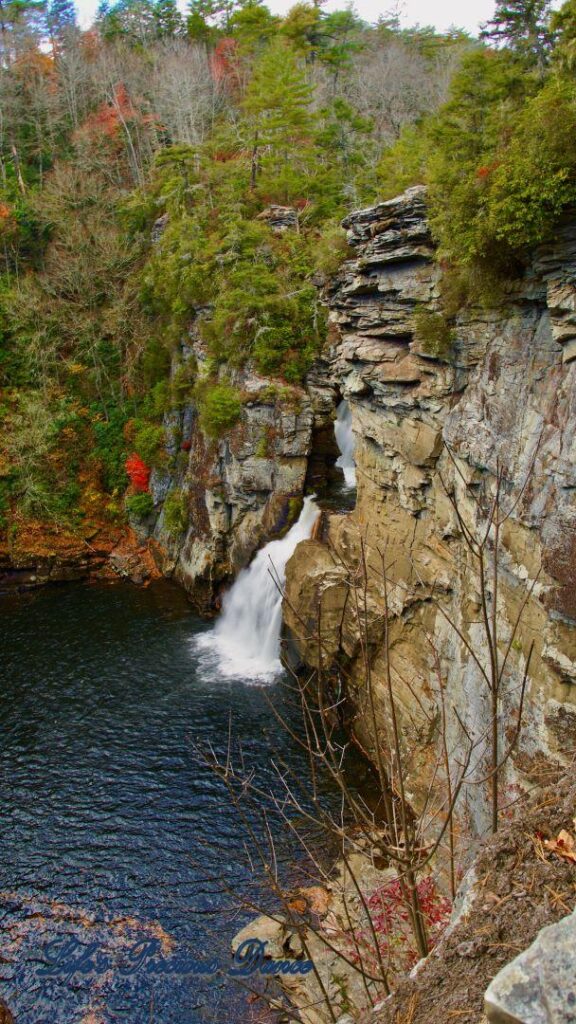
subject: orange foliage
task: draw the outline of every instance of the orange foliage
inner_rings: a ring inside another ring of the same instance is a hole
[[[497,169],[499,165],[499,160],[489,165],[479,167],[476,172],[476,176],[480,181],[484,181],[488,179],[493,172]]]
[[[18,56],[12,65],[11,72],[16,74],[23,79],[29,79],[30,76],[56,78],[56,73],[53,59],[49,54],[33,49],[28,49]]]
[[[129,98],[125,84],[121,83],[115,87],[113,103],[103,103],[88,120],[89,127],[109,137],[115,136],[120,130],[122,121],[132,120],[137,116]]]
[[[88,61],[93,61],[98,57],[102,49],[102,41],[99,35],[94,29],[90,29],[82,34],[81,42],[83,53]]]
[[[237,41],[231,38],[224,38],[218,42],[210,59],[211,72],[214,79],[217,83],[225,85],[232,90],[238,89],[240,83],[239,71],[236,59],[237,49]]]

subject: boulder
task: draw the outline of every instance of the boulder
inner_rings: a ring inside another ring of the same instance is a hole
[[[531,946],[503,968],[496,976],[488,987],[485,997],[485,1008],[489,1024],[574,1024],[576,1020],[576,911],[556,924],[543,928]]]

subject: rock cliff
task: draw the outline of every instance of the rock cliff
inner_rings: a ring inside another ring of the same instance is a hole
[[[487,749],[493,711],[486,676],[491,655],[486,620],[495,639],[501,672],[498,747],[506,766],[499,799],[504,808],[521,788],[561,771],[576,748],[576,567],[573,532],[576,509],[576,415],[573,379],[576,372],[576,224],[566,219],[550,244],[533,253],[520,280],[500,283],[498,297],[489,305],[466,303],[457,313],[447,307],[445,282],[426,220],[426,191],[416,187],[394,200],[352,214],[345,223],[353,255],[323,290],[330,321],[328,343],[302,388],[286,387],[244,369],[233,371],[232,383],[242,397],[242,414],[236,426],[221,440],[209,440],[201,431],[194,405],[185,404],[168,415],[169,468],[155,470],[151,481],[157,513],[152,526],[152,548],[160,568],[184,584],[202,610],[214,609],[220,588],[248,563],[258,546],[288,527],[306,487],[326,480],[337,457],[333,432],[334,409],[342,396],[349,402],[356,441],[357,504],[350,514],[326,513],[316,538],[300,545],[288,566],[285,618],[303,660],[314,665],[319,654],[314,634],[321,609],[323,665],[344,689],[349,730],[370,758],[375,756],[374,725],[367,709],[366,672],[370,667],[379,745],[386,750],[388,725],[387,664],[391,665],[413,804],[423,807],[432,771],[441,801],[448,779],[438,767],[444,704],[447,748],[461,751],[466,735],[473,744],[472,773],[460,806],[471,832],[484,832],[488,819]],[[195,322],[173,361],[173,380],[196,374],[208,358]],[[166,495],[181,497],[183,520],[175,527],[166,514]],[[494,526],[486,530],[490,514],[500,522],[497,578],[493,578]],[[484,580],[480,574],[477,545],[484,533]],[[522,731],[512,757],[506,757],[519,719]]]
[[[309,379],[332,387],[349,401],[356,440],[358,502],[353,513],[325,516],[324,537],[301,543],[288,566],[285,617],[306,662],[316,664],[319,646],[313,639],[321,609],[323,668],[338,676],[345,689],[349,726],[361,747],[374,758],[374,731],[367,705],[366,680],[369,665],[380,746],[385,748],[389,718],[386,665],[391,664],[413,804],[423,806],[432,773],[440,789],[442,772],[437,770],[441,733],[441,704],[459,714],[446,714],[448,749],[461,749],[465,729],[474,743],[475,785],[467,785],[464,798],[466,825],[481,833],[488,823],[488,782],[484,750],[491,723],[490,694],[481,670],[489,660],[478,560],[464,537],[480,538],[496,502],[500,522],[497,592],[490,572],[485,572],[485,611],[495,632],[502,670],[498,740],[504,757],[521,714],[520,740],[508,763],[500,800],[505,805],[529,782],[552,777],[576,748],[576,568],[573,527],[576,514],[576,224],[563,223],[553,243],[535,253],[520,281],[505,285],[494,309],[468,305],[448,319],[443,301],[442,276],[426,221],[425,191],[416,187],[395,200],[352,214],[345,223],[354,255],[325,290],[330,314],[330,344]],[[484,553],[494,550],[493,526]]]
[[[194,404],[187,404],[166,416],[169,466],[152,474],[151,488],[159,514],[153,527],[152,546],[162,571],[183,584],[200,610],[209,611],[217,604],[219,589],[242,569],[262,543],[282,533],[299,513],[307,477],[318,463],[334,462],[338,455],[333,436],[332,415],[335,399],[332,384],[320,382],[305,389],[280,384],[246,369],[232,372],[231,382],[242,396],[242,412],[238,424],[220,440],[209,439],[199,426],[198,412]],[[195,323],[174,359],[172,378],[185,374],[189,363],[200,373],[208,357]],[[165,498],[171,492],[183,498],[183,527],[172,530],[166,520]],[[309,456],[314,447],[315,459]]]

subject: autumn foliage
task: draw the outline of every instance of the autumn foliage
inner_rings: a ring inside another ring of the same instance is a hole
[[[150,469],[138,454],[133,453],[126,459],[125,468],[131,484],[134,490],[138,492],[148,492],[149,488]]]
[[[240,84],[239,71],[237,61],[237,41],[231,38],[223,38],[218,42],[210,59],[210,63],[211,71],[214,81],[220,84],[224,84],[232,89],[238,88]]]
[[[396,878],[387,882],[367,897],[367,904],[382,956],[399,972],[410,970],[420,957],[413,945],[409,916],[409,911],[400,881]],[[430,947],[432,949],[449,921],[452,908],[451,900],[439,892],[432,876],[425,876],[417,885],[420,906],[426,922]],[[361,928],[356,935],[356,944],[368,954],[373,953],[373,935],[367,930]],[[358,948],[351,951],[351,959],[359,960]]]

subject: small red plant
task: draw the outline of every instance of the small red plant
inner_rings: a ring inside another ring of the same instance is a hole
[[[479,181],[485,181],[497,170],[500,165],[500,161],[496,161],[491,164],[480,166],[476,171],[476,176]]]
[[[211,70],[214,81],[219,84],[223,84],[232,91],[236,90],[240,84],[240,80],[239,69],[237,59],[237,41],[231,38],[223,38],[218,43],[215,48],[210,60]]]
[[[125,468],[131,484],[134,490],[138,492],[147,492],[149,488],[150,469],[144,462],[138,454],[133,453],[126,459]]]
[[[374,891],[366,900],[381,956],[385,959],[395,972],[405,972],[411,969],[418,960],[418,954],[413,944],[409,910],[399,882],[396,878]],[[427,875],[417,885],[420,906],[426,922],[430,950],[435,945],[448,922],[452,907],[450,900],[438,892],[433,878]],[[376,969],[378,965],[371,928],[363,928],[355,933],[354,949],[351,953],[351,958],[356,961],[362,957],[369,966]]]

